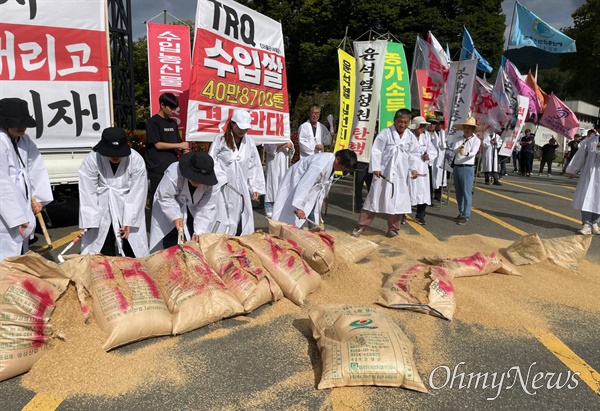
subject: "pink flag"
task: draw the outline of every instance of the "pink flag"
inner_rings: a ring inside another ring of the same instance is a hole
[[[569,138],[569,139],[573,139],[579,127],[580,123],[576,116],[570,108],[554,95],[554,93],[551,93],[550,98],[543,115],[540,120],[541,124],[556,132]]]
[[[537,121],[537,117],[542,111],[537,96],[536,91],[531,88],[522,78],[517,68],[507,58],[504,68],[507,75],[509,79],[513,84],[519,95],[529,98],[529,113],[534,115],[535,121]]]

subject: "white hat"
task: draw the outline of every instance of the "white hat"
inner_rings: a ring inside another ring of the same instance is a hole
[[[427,122],[425,118],[421,116],[416,116],[411,120],[411,124],[409,125],[409,129],[413,130],[418,128],[422,125],[428,125],[432,123]]]
[[[232,117],[231,116],[231,121],[235,122],[240,129],[245,130],[250,129],[251,127],[251,116],[249,112],[245,110],[241,109],[236,109],[238,110],[235,110]]]

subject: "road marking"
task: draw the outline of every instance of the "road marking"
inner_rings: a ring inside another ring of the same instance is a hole
[[[551,196],[569,201],[572,201],[572,198],[550,193],[546,191],[536,189],[521,185],[513,183],[508,182],[504,182],[503,184],[517,187],[521,188],[535,192]]]
[[[412,217],[407,215],[407,223],[416,231],[422,236],[426,239],[431,241],[438,242],[440,240],[422,226],[415,221]]]
[[[559,339],[554,335],[546,330],[534,328],[528,328],[528,331],[537,339],[566,366],[573,371],[580,373],[579,378],[589,386],[596,394],[600,395],[600,374],[595,370],[586,362],[576,354]]]
[[[498,224],[509,230],[514,232],[522,236],[527,235],[528,233],[510,224],[503,221],[498,218],[479,210],[475,208],[470,209],[472,212],[482,216],[485,218]],[[453,197],[448,197],[451,202],[457,204],[457,202]]]
[[[30,401],[21,411],[53,411],[63,402],[63,398],[46,395],[47,394],[37,393]]]
[[[477,187],[477,189],[490,194],[524,205],[529,207],[555,216],[578,224],[582,224],[580,220],[567,216],[557,212],[552,211],[540,206],[535,205],[519,200],[497,193],[483,188]]]

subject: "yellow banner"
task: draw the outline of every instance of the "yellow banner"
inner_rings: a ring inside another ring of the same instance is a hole
[[[356,59],[344,51],[338,48],[340,96],[340,108],[338,129],[334,153],[339,150],[348,148],[350,143],[353,127],[356,84]]]

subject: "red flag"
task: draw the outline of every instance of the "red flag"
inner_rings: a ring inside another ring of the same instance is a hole
[[[191,69],[190,27],[183,25],[172,25],[148,23],[148,35],[147,39],[148,51],[150,100],[151,104],[151,115],[159,112],[159,98],[161,94],[169,92],[174,94],[178,99],[179,106],[173,113],[172,117],[177,121],[179,130],[185,140]]]
[[[552,93],[551,93],[548,104],[544,113],[540,121],[541,124],[558,133],[572,139],[578,130],[580,123],[572,110]]]

